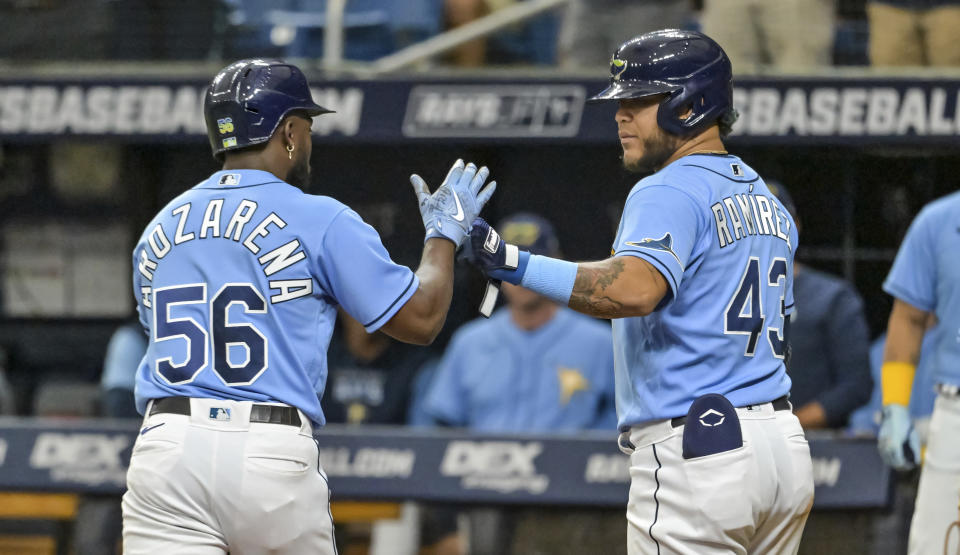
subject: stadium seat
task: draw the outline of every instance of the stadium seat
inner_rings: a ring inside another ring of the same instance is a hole
[[[327,25],[326,16],[327,0],[291,0],[276,2],[261,0],[234,0],[231,4],[233,10],[229,19],[233,29],[227,35],[235,50],[272,51],[276,55],[293,58],[319,58],[323,56],[323,38]],[[410,43],[425,39],[439,31],[442,9],[441,0],[411,0],[404,2],[395,2],[388,0],[348,0],[344,17],[344,58],[352,60],[374,60]]]
[[[531,19],[526,22],[515,27],[508,28],[492,35],[488,43],[488,58],[491,64],[503,64],[522,63],[540,65],[551,65],[556,63],[557,37],[559,30],[560,14],[556,12],[546,12]]]

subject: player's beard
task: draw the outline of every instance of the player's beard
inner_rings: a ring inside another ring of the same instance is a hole
[[[659,170],[672,155],[678,150],[681,139],[658,128],[655,134],[643,139],[643,153],[638,159],[632,160],[623,157],[623,165],[626,170],[637,173],[652,173]]]
[[[290,184],[304,191],[306,191],[309,184],[311,170],[309,160],[307,157],[302,157],[297,160],[295,164],[291,169],[287,177],[286,181]]]

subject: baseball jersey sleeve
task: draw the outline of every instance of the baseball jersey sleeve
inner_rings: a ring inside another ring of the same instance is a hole
[[[936,305],[936,281],[937,275],[935,251],[935,240],[934,229],[938,228],[932,220],[930,210],[923,210],[911,225],[898,252],[890,272],[883,285],[884,291],[897,298],[921,310],[932,312]]]
[[[663,185],[652,185],[637,190],[627,200],[620,230],[614,249],[615,256],[632,256],[644,259],[655,267],[664,277],[670,288],[670,299],[675,298],[685,269],[694,249],[701,227],[701,215],[693,198],[679,189]]]
[[[318,262],[321,270],[320,284],[350,316],[362,323],[368,333],[376,331],[392,318],[417,290],[420,282],[412,270],[392,261],[375,229],[364,222],[354,210],[344,209],[333,220],[324,236]]]

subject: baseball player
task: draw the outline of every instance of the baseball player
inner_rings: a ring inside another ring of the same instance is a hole
[[[616,399],[621,448],[631,456],[628,514],[628,553],[795,553],[814,495],[809,445],[788,401],[790,382],[785,369],[788,316],[792,310],[793,257],[798,241],[792,218],[751,167],[726,151],[722,141],[737,116],[732,107],[731,66],[722,49],[705,34],[668,29],[639,36],[621,45],[612,58],[610,86],[589,100],[620,102],[615,117],[627,170],[654,172],[637,183],[628,195],[610,259],[579,264],[519,251],[478,218],[471,233],[471,257],[491,278],[525,286],[587,315],[613,319]]]
[[[920,462],[920,441],[910,415],[911,391],[925,333],[932,313],[938,321],[932,349],[932,371],[937,393],[930,423],[924,460],[909,538],[909,554],[957,552],[957,534],[953,533],[948,550],[943,550],[949,524],[957,520],[960,501],[960,443],[955,439],[960,426],[960,346],[957,339],[960,328],[960,266],[954,253],[960,245],[960,193],[953,193],[926,206],[911,224],[883,287],[895,300],[889,319],[881,373],[882,393],[882,421],[878,437],[880,454],[887,463],[899,470],[911,469]]]
[[[237,61],[219,72],[209,86],[204,103],[206,124],[214,156],[224,167],[166,205],[148,225],[133,252],[133,284],[141,320],[150,342],[137,374],[136,403],[145,420],[132,453],[123,505],[125,554],[182,554],[335,553],[328,503],[329,493],[312,432],[325,423],[319,400],[326,382],[326,353],[339,305],[370,332],[378,329],[404,342],[429,344],[442,326],[451,299],[454,251],[467,235],[470,223],[491,196],[496,184],[484,185],[489,171],[458,161],[433,195],[420,177],[411,176],[427,232],[420,267],[416,272],[392,262],[374,229],[364,223],[355,212],[332,198],[304,194],[310,175],[312,118],[331,111],[314,103],[301,70],[280,60]]]

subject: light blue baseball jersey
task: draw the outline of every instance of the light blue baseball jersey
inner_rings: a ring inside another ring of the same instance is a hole
[[[912,223],[901,245],[890,272],[883,285],[885,292],[919,309],[936,314],[938,322],[933,364],[935,382],[960,386],[960,259],[957,255],[960,250],[960,191],[932,202],[924,207]]]
[[[148,224],[133,253],[133,281],[141,322],[150,335],[149,347],[137,373],[136,393],[137,409],[142,413],[149,398],[180,396],[287,403],[300,409],[318,426],[324,423],[320,402],[327,375],[326,353],[336,318],[338,304],[371,332],[386,324],[415,292],[420,282],[409,268],[392,263],[376,231],[343,204],[329,197],[308,195],[267,172],[251,170],[219,171],[172,201]]]
[[[514,325],[508,309],[499,309],[490,319],[478,319],[466,324],[455,333],[430,384],[422,409],[433,418],[449,425],[494,432],[572,431],[593,428],[613,429],[615,425],[612,348],[609,326],[566,308],[561,308],[551,320],[536,330],[526,331]]]
[[[119,389],[130,391],[135,390],[135,379],[137,370],[142,360],[147,347],[147,338],[137,324],[131,322],[120,327],[114,332],[108,343],[101,380],[101,386],[102,390]]]
[[[784,366],[784,321],[793,308],[793,257],[798,243],[793,219],[754,171],[736,156],[695,154],[683,157],[637,183],[628,196],[613,247],[614,255],[639,257],[653,265],[665,278],[669,290],[655,312],[647,316],[612,320],[619,426],[622,430],[639,423],[685,415],[694,399],[706,393],[722,393],[736,406],[769,402],[788,393],[791,383]]]

